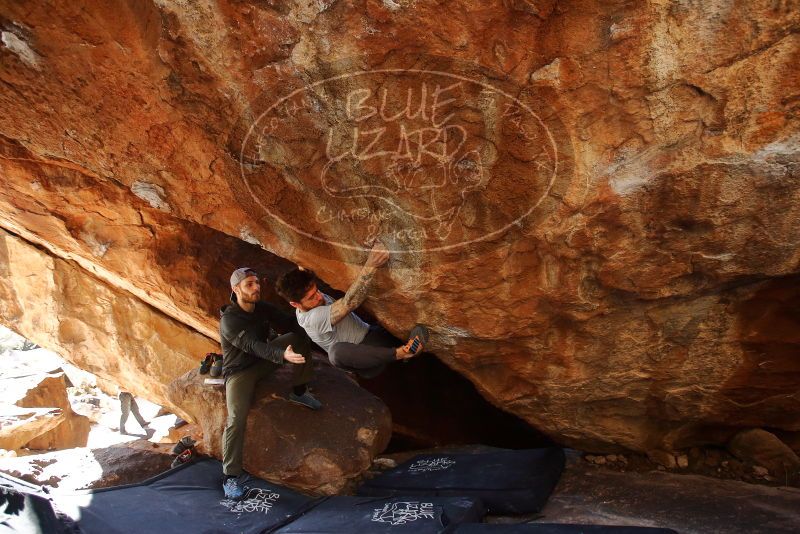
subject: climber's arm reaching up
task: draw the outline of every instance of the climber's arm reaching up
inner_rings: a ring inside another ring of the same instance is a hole
[[[370,284],[378,268],[387,262],[389,258],[389,253],[382,244],[378,243],[371,250],[365,263],[356,279],[351,285],[344,296],[331,304],[331,315],[330,320],[331,324],[336,324],[342,319],[361,305],[366,298]]]

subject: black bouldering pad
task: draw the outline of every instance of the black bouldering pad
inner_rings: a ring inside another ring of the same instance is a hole
[[[140,484],[120,486],[70,494],[54,494],[52,498],[57,508],[75,519],[84,534],[139,534],[149,532],[185,534],[190,533],[259,533],[278,526],[310,507],[316,501],[289,489],[255,478],[246,483],[251,486],[242,500],[234,502],[225,498],[222,489],[223,472],[221,463],[211,459],[202,459],[169,470]]]
[[[562,449],[555,447],[537,449],[519,450],[503,450],[495,452],[471,454],[446,454],[420,455],[364,483],[358,490],[359,495],[385,496],[404,495],[459,495],[480,498],[490,514],[516,514],[538,512],[544,505],[557,484],[565,465],[565,456]]]
[[[587,525],[531,523],[523,524],[479,524],[461,525],[454,531],[458,534],[679,534],[673,529],[633,526]]]
[[[483,506],[479,500],[463,497],[434,497],[419,496],[415,497],[377,498],[371,497],[331,497],[290,523],[275,531],[281,534],[320,534],[347,533],[370,534],[397,533],[429,534],[448,533],[458,525],[464,522],[480,522],[484,514]]]

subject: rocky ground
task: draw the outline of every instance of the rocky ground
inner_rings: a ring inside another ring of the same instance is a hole
[[[800,491],[796,487],[755,485],[733,480],[722,480],[694,474],[683,474],[654,470],[636,472],[616,470],[603,466],[590,465],[575,454],[568,454],[568,464],[560,482],[543,511],[542,521],[562,523],[578,523],[655,526],[671,528],[682,534],[708,534],[797,532],[800,521]],[[507,522],[509,518],[497,518],[497,522]]]
[[[655,471],[668,472],[674,474],[699,475],[719,479],[739,481],[776,487],[800,487],[800,479],[797,472],[783,471],[782,476],[772,473],[765,467],[751,461],[741,460],[725,449],[717,448],[692,448],[685,454],[678,455],[675,465],[670,468],[643,455],[633,454],[583,455],[583,461],[592,466],[601,467],[605,470],[621,473],[645,473]]]
[[[107,487],[140,482],[169,469],[174,457],[171,453],[172,444],[155,444],[144,441],[137,441],[93,449],[85,447],[38,453],[20,457],[0,459],[0,471],[33,484],[66,491]]]
[[[588,454],[568,449],[566,469],[554,493],[541,514],[518,517],[489,517],[488,521],[497,523],[540,522],[659,526],[671,528],[681,533],[778,532],[795,532],[800,520],[800,491],[796,477],[781,477],[752,461],[740,459],[728,450],[716,448],[694,448],[679,454]],[[5,350],[0,358],[0,375],[47,370],[59,365],[70,377],[69,397],[74,410],[92,420],[87,446],[55,451],[19,450],[0,459],[0,471],[36,484],[64,490],[105,487],[139,482],[168,469],[173,459],[171,443],[157,442],[175,440],[175,432],[169,435],[169,427],[174,424],[175,415],[156,416],[160,407],[140,399],[141,412],[157,431],[148,439],[132,418],[127,425],[132,435],[122,436],[115,430],[119,420],[119,402],[101,391],[90,375],[63,363],[43,348],[23,351]],[[370,477],[427,449],[378,456],[364,476]],[[479,445],[454,449],[461,451],[479,451],[487,448]],[[198,433],[195,425],[188,425],[183,431]]]

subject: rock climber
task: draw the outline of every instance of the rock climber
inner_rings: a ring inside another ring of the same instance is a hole
[[[408,341],[404,344],[379,325],[370,325],[353,312],[366,298],[370,284],[377,270],[389,260],[389,252],[380,243],[373,246],[361,271],[342,298],[335,300],[318,289],[314,271],[296,268],[280,276],[276,283],[276,291],[295,308],[298,325],[303,327],[311,339],[327,352],[330,361],[333,366],[366,378],[377,376],[389,363],[410,358],[422,352],[429,339],[429,329],[419,324],[412,329]]]

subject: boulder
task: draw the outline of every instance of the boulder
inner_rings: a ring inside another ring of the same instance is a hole
[[[91,454],[95,461],[101,466],[102,474],[99,478],[90,482],[86,487],[93,488],[109,487],[140,482],[157,475],[171,468],[174,457],[172,453],[172,445],[157,445],[145,440],[140,440],[101,449],[92,449]]]
[[[203,436],[203,431],[201,426],[195,423],[196,424],[187,424],[177,427],[173,426],[168,429],[168,433],[159,441],[162,443],[168,443],[175,444],[183,438],[187,436],[191,437],[193,440],[202,444]]]
[[[677,467],[678,463],[675,455],[671,452],[657,449],[647,451],[647,455],[650,460],[658,465],[668,469],[673,469]]]
[[[436,357],[471,381],[486,399],[565,444],[597,452],[672,450],[725,442],[742,426],[799,431],[797,387],[798,300],[800,296],[800,194],[797,107],[800,12],[789,2],[659,2],[548,1],[356,2],[90,2],[5,2],[0,50],[3,112],[0,116],[0,226],[47,259],[33,263],[0,245],[0,318],[30,339],[162,405],[165,385],[215,348],[217,308],[226,301],[226,276],[237,265],[268,266],[275,256],[313,268],[334,288],[346,289],[366,255],[361,243],[380,235],[394,251],[391,266],[377,274],[366,308],[397,336],[419,321],[431,326]]]
[[[23,408],[9,404],[4,403],[0,405],[0,448],[8,450],[17,450],[38,436],[50,431],[64,421],[65,417],[62,411],[57,408]]]
[[[679,454],[676,458],[676,462],[678,467],[685,469],[689,467],[689,460],[688,455],[684,454]]]
[[[51,430],[36,437],[26,444],[26,447],[36,450],[52,450],[65,449],[77,447],[83,447],[87,446],[91,423],[90,419],[84,415],[80,415],[70,411],[66,415],[65,419],[57,426]]]
[[[258,385],[248,417],[244,451],[244,469],[254,475],[307,493],[326,495],[341,493],[352,481],[369,468],[374,457],[386,447],[391,435],[391,418],[387,408],[380,400],[355,385],[341,372],[326,365],[317,365],[317,374],[312,384],[313,394],[324,404],[321,410],[313,411],[288,401],[290,370],[284,367]],[[199,450],[221,460],[221,442],[227,414],[223,388],[204,385],[205,376],[192,370],[171,383],[168,390],[172,403],[183,406],[202,428],[203,442]]]
[[[800,474],[800,458],[796,453],[773,434],[762,429],[748,429],[740,432],[734,436],[728,444],[728,448],[733,455],[742,460],[765,467],[773,474],[779,476]]]
[[[24,389],[24,396],[15,402],[16,406],[31,408],[39,408],[54,407],[60,409],[64,417],[63,421],[50,430],[37,436],[25,445],[31,449],[62,449],[86,446],[91,425],[90,419],[73,411],[67,393],[67,379],[65,373],[59,370],[58,372],[45,374],[39,373],[11,379],[20,395]]]

